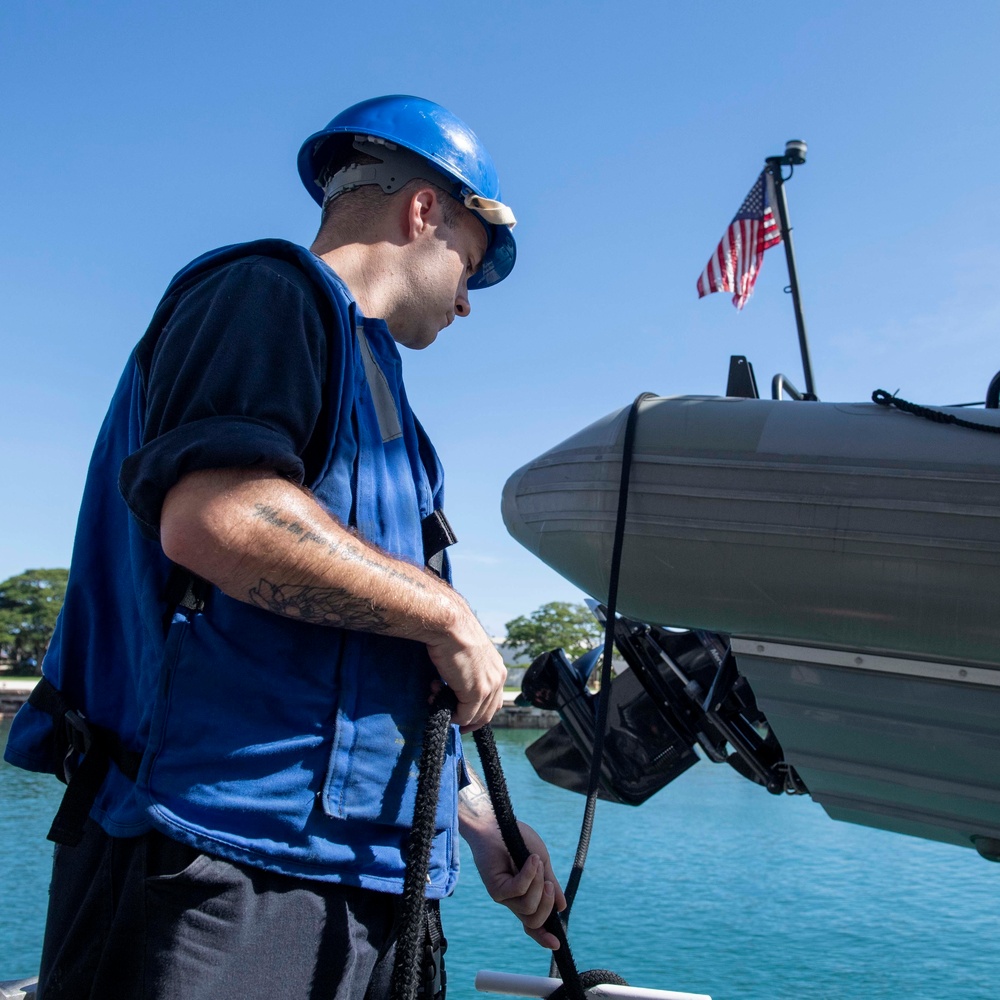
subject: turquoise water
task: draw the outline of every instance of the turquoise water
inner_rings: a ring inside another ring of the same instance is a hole
[[[994,1000],[1000,997],[1000,866],[983,861],[975,852],[833,822],[809,799],[774,798],[723,767],[702,763],[638,809],[601,803],[588,866],[572,920],[570,937],[580,968],[610,967],[637,985],[707,993],[717,1000]],[[38,965],[50,854],[44,836],[62,788],[54,779],[31,775],[0,763],[0,980],[29,974]],[[478,996],[472,985],[476,971],[483,968],[546,975],[548,956],[524,935],[511,914],[488,899],[466,852],[462,883],[444,908],[452,999]],[[578,833],[583,799],[538,781],[521,752],[537,732],[497,731],[516,811],[547,839],[559,874],[569,872]],[[0,721],[0,746],[5,741],[7,724]]]

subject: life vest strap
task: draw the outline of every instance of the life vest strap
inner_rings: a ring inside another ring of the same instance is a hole
[[[143,756],[140,752],[127,750],[114,732],[87,719],[84,714],[69,703],[61,691],[43,676],[29,696],[28,703],[52,716],[55,724],[53,733],[54,771],[68,786],[48,834],[48,840],[67,846],[76,846],[82,838],[84,825],[112,762],[129,780],[136,781]]]
[[[439,576],[443,574],[444,558],[444,550],[456,542],[457,538],[442,509],[435,509],[421,521],[422,540],[425,560],[426,565]]]

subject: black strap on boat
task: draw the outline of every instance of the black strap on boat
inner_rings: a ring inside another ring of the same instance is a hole
[[[82,838],[84,825],[112,761],[126,777],[134,781],[138,775],[143,754],[125,749],[115,732],[90,721],[78,710],[71,706],[62,693],[43,676],[29,696],[28,703],[54,717],[54,759],[61,762],[62,773],[56,775],[68,785],[48,834],[48,840],[67,846],[76,846]]]
[[[873,402],[884,407],[894,407],[900,410],[938,423],[955,425],[960,427],[994,433],[1000,433],[1000,426],[980,423],[963,419],[946,412],[906,401],[879,388],[872,395]]]
[[[421,521],[422,540],[425,562],[428,567],[439,576],[443,576],[444,556],[444,550],[457,542],[457,538],[442,509],[435,509]]]
[[[633,402],[627,418],[624,436],[617,508],[610,569],[601,676],[594,735],[594,743],[585,808],[577,850],[566,889],[567,908],[562,919],[568,924],[570,913],[582,877],[591,839],[599,787],[610,699],[617,599],[625,530],[630,476],[638,412],[642,401],[654,395],[650,393],[640,393]]]

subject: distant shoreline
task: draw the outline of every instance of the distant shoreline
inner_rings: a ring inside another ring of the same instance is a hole
[[[504,695],[504,705],[492,722],[493,729],[550,729],[559,722],[558,713],[531,707],[524,707],[513,705],[517,691],[507,691]],[[28,698],[39,678],[21,679],[15,680],[9,679],[0,679],[0,719],[12,718]]]

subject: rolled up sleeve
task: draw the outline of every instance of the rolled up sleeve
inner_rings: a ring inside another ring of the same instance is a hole
[[[147,356],[145,419],[141,446],[121,464],[119,490],[144,534],[157,538],[163,500],[171,488],[187,473],[214,468],[263,468],[302,484],[306,475],[306,455],[324,404],[327,339],[318,295],[307,276],[289,263],[253,256],[219,268],[182,293]]]

